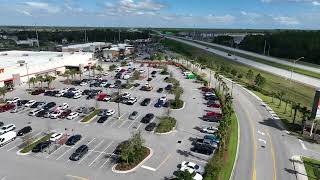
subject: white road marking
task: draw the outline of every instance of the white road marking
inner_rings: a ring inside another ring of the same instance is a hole
[[[261,139],[258,139],[258,141],[263,142],[265,144],[267,144],[265,140]]]
[[[137,116],[136,120],[133,120],[132,121],[132,122],[128,128],[130,128],[135,122],[139,122],[137,121],[135,121],[140,117],[140,115]]]
[[[53,152],[47,156],[45,157],[48,158],[53,154],[58,151],[61,147],[64,147],[64,145],[59,146],[54,152]]]
[[[305,145],[303,141],[299,139],[299,141],[301,145],[304,150],[308,150]]]
[[[140,167],[151,171],[156,171],[156,169],[148,166],[143,165]]]
[[[114,141],[111,141],[111,142],[98,156],[89,164],[89,168],[102,154],[104,154],[107,149],[111,146]]]
[[[106,164],[113,155],[115,155],[113,152],[108,159],[107,157],[107,159],[99,168],[99,169],[103,168],[105,164]]]
[[[263,136],[265,136],[265,133],[260,131],[261,130],[257,130],[259,131],[257,132]]]
[[[95,146],[92,150],[91,152],[90,152],[77,163],[79,164],[91,154],[100,144],[104,142],[104,140],[103,140]]]

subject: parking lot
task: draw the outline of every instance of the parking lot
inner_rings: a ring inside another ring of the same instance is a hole
[[[170,110],[170,116],[177,118],[177,129],[168,135],[158,135],[152,132],[144,131],[147,124],[139,122],[147,113],[152,113],[156,116],[150,122],[159,123],[158,117],[166,116],[168,112],[167,108],[163,107],[157,108],[155,105],[160,97],[164,96],[168,99],[174,99],[173,95],[166,92],[158,93],[157,89],[166,87],[169,84],[162,81],[166,76],[158,74],[148,83],[154,88],[150,91],[141,91],[140,87],[147,83],[147,72],[159,71],[159,69],[145,67],[140,67],[138,63],[137,68],[145,70],[142,75],[143,79],[135,81],[141,85],[127,89],[121,89],[119,93],[129,92],[132,97],[137,97],[137,102],[132,105],[120,103],[118,109],[118,103],[112,102],[96,101],[95,98],[87,100],[85,96],[75,99],[71,98],[44,96],[43,94],[37,95],[31,95],[25,92],[25,87],[20,87],[6,96],[11,98],[16,97],[23,99],[47,102],[55,102],[58,106],[64,103],[67,103],[72,112],[81,107],[94,107],[97,109],[112,109],[116,112],[103,123],[98,123],[100,116],[98,116],[88,123],[81,123],[82,117],[79,116],[71,120],[58,118],[54,119],[29,116],[28,114],[32,109],[26,108],[16,113],[5,112],[0,114],[0,120],[6,124],[11,123],[16,125],[18,130],[25,126],[30,125],[33,129],[31,135],[32,139],[37,139],[43,136],[46,132],[51,131],[60,132],[70,136],[76,134],[81,134],[82,138],[76,145],[70,146],[60,143],[53,143],[45,152],[39,153],[31,153],[26,156],[31,163],[35,159],[40,160],[39,165],[54,162],[80,176],[95,178],[103,177],[107,174],[108,176],[120,179],[138,179],[146,176],[152,178],[157,177],[161,178],[171,176],[173,171],[177,170],[177,165],[185,160],[192,161],[204,167],[206,162],[210,156],[190,151],[194,138],[201,138],[204,134],[199,131],[199,128],[206,126],[218,126],[218,123],[212,122],[207,122],[200,119],[204,114],[214,109],[206,107],[206,102],[203,98],[203,94],[199,89],[202,84],[196,84],[190,79],[185,79],[180,70],[172,66],[168,66],[173,75],[176,79],[180,80],[180,85],[184,88],[184,93],[181,98],[185,101],[185,105],[182,110]],[[153,156],[140,167],[135,173],[117,175],[110,170],[115,164],[118,157],[113,152],[119,143],[129,138],[135,131],[141,131],[145,140],[145,144],[153,150]],[[1,155],[8,153],[16,153],[21,148],[22,138],[17,138],[16,140],[0,148]],[[78,161],[73,161],[69,160],[70,155],[80,146],[84,144],[89,147],[89,152]],[[75,87],[82,91],[90,88],[89,85],[83,86],[66,85],[61,82],[64,78],[59,78],[51,85],[56,89],[63,89],[67,87]],[[113,94],[119,92],[116,88],[91,87],[91,89],[98,89],[107,94]],[[114,78],[115,72],[111,72],[106,76],[102,77],[112,84],[117,80]],[[151,99],[150,105],[145,106],[139,105],[146,97]],[[128,118],[133,111],[137,111],[138,115],[133,121]],[[64,173],[58,172],[60,176],[66,178]],[[83,77],[85,78],[89,77],[87,73]],[[10,180],[10,173],[6,175]],[[125,84],[126,80],[120,80]],[[104,65],[107,68],[109,64]],[[95,175],[91,175],[94,171]]]

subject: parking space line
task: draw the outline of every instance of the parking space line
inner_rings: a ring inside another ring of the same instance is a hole
[[[111,141],[111,142],[98,156],[89,164],[89,168],[103,153],[105,153],[106,150],[112,145],[114,141]]]
[[[143,165],[140,167],[148,170],[155,171],[156,171],[156,169],[148,166]]]
[[[156,169],[158,170],[171,156],[171,154],[168,154],[165,158],[158,166]]]
[[[138,122],[136,120],[132,120],[132,122],[128,128],[129,128],[136,122]],[[141,116],[139,114],[136,119],[137,119]]]
[[[73,149],[73,147],[69,147],[71,148],[66,151],[60,156],[55,160],[58,160],[62,157],[69,151],[72,149]],[[82,140],[77,143],[78,144],[86,139],[87,138],[83,138]],[[64,147],[68,147],[70,146],[66,146]]]
[[[113,155],[115,155],[113,152],[108,159],[107,157],[107,159],[99,168],[99,169],[103,168],[105,164],[106,164]]]
[[[86,156],[81,159],[78,163],[79,164],[91,154],[94,150],[95,149],[102,143],[105,141],[103,140],[95,146],[92,150],[92,151],[89,152]]]
[[[65,145],[62,145],[60,146],[53,152],[47,156],[45,157],[48,158],[53,154],[58,151],[61,147],[65,147]]]

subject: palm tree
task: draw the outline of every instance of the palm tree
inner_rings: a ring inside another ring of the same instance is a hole
[[[41,88],[43,88],[44,77],[40,75],[36,75],[36,78],[37,82],[41,82],[40,83]]]
[[[96,68],[97,71],[99,71],[100,76],[101,74],[104,70],[99,64]]]
[[[290,104],[290,100],[286,98],[287,99],[282,100],[285,102],[285,107],[284,112],[285,114],[287,110],[287,106],[289,102]]]
[[[96,66],[94,65],[95,66],[91,66],[91,70],[93,71],[93,76],[95,76],[95,74]]]
[[[31,77],[28,82],[30,88],[30,85],[31,83],[34,89],[36,82],[37,84],[37,79],[35,77]]]
[[[296,116],[297,115],[297,111],[300,111],[301,107],[301,104],[299,103],[295,104],[293,107],[294,111],[293,122],[291,123],[295,124]]]
[[[45,78],[45,80],[48,84],[48,88],[50,88],[50,84],[57,78],[55,77],[50,75],[46,75]]]
[[[71,68],[70,73],[72,80],[74,80],[76,73],[77,75],[77,70],[76,69],[72,69]]]
[[[79,71],[78,72],[80,80],[82,80],[83,71],[81,70]]]
[[[67,77],[67,82],[69,82],[70,74],[71,76],[71,72],[69,69],[65,70],[64,74],[62,75],[66,77]]]
[[[285,92],[284,91],[280,91],[279,93],[278,91],[278,96],[280,101],[278,105],[278,107],[280,107],[283,99],[283,97],[285,94]]]
[[[0,94],[2,97],[2,99],[5,99],[5,96],[7,92],[7,87],[3,86],[5,87],[0,87]]]

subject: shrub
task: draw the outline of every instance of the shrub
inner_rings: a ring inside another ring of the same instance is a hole
[[[169,100],[171,110],[172,109],[179,109],[183,107],[184,102],[183,101],[179,99],[174,99],[176,100]]]
[[[156,128],[155,132],[160,133],[164,133],[172,131],[172,130],[176,125],[176,119],[172,117],[163,117],[158,119],[160,119],[160,122]]]
[[[109,67],[109,71],[114,71],[115,70],[117,66],[114,64],[110,66]]]

